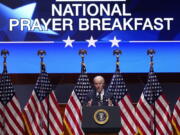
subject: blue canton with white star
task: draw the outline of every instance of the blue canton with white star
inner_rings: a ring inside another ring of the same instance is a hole
[[[44,100],[50,93],[52,90],[52,85],[49,80],[48,78],[48,74],[45,72],[44,72],[40,74],[37,80],[36,85],[34,89],[37,96],[40,101]]]
[[[148,81],[143,91],[144,96],[147,101],[149,104],[153,104],[160,95],[162,92],[163,91],[161,86],[157,78],[157,77],[154,72],[150,72],[148,76]]]
[[[6,71],[4,74],[3,72],[0,82],[0,102],[4,105],[5,105],[10,101],[11,101],[13,97],[15,94],[15,90],[12,84],[11,80],[8,75]]]
[[[117,103],[126,95],[128,90],[127,91],[126,85],[122,76],[120,72],[116,72],[113,76],[110,84],[108,88],[108,91],[111,93],[113,93],[113,97],[116,103]]]
[[[86,73],[81,73],[79,77],[76,85],[74,89],[74,91],[76,94],[78,98],[81,103],[82,105],[84,100],[85,101],[87,94],[92,91],[92,86],[90,84],[88,76]]]

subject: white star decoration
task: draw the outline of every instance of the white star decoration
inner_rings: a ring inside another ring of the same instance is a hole
[[[73,48],[73,47],[72,43],[76,41],[72,39],[71,39],[69,35],[68,38],[65,40],[62,41],[65,42],[65,48],[69,47],[68,46],[72,48]],[[87,43],[88,41],[88,48],[92,46],[92,47],[96,47],[96,42],[98,42],[98,40],[94,39],[92,35],[89,40],[86,40]],[[119,47],[119,42],[121,42],[121,40],[119,40],[115,37],[117,36],[114,36],[114,39],[108,41],[112,43],[111,46],[112,47]]]
[[[95,42],[97,42],[97,40],[93,39],[92,35],[91,38],[89,40],[85,40],[89,43],[88,46],[88,47],[92,47],[90,46],[96,47]]]
[[[119,44],[118,43],[122,40],[117,40],[116,35],[113,40],[109,40],[111,43],[112,41],[112,43],[111,47],[115,47],[113,46],[119,47]]]
[[[73,47],[72,43],[76,40],[71,40],[69,36],[68,36],[67,40],[63,40],[66,44],[65,43],[65,48],[69,46],[72,47]]]

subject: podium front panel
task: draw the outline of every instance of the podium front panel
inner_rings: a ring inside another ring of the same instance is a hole
[[[120,110],[118,106],[108,107],[110,106],[94,106],[90,107],[83,107],[82,114],[83,112],[82,127],[85,133],[115,133],[119,132],[121,124],[120,119]],[[99,110],[106,110],[104,111],[108,113],[108,119],[107,121],[105,120],[101,122],[100,120],[99,124],[95,117],[95,114],[97,114]],[[105,122],[105,123],[102,122],[106,121]]]

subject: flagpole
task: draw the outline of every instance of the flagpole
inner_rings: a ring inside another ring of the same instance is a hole
[[[118,49],[117,49],[113,51],[113,55],[117,56],[116,57],[116,67],[115,74],[116,78],[117,78],[120,73],[120,59],[119,61],[120,56],[122,53],[122,51]],[[117,87],[119,81],[120,80],[116,79],[115,80],[114,83],[115,81],[115,86]],[[117,102],[119,101],[114,101],[115,103],[113,104],[117,104],[117,105],[118,107],[118,103]],[[114,100],[115,99],[117,98],[114,98],[114,92],[113,95]]]
[[[3,73],[7,73],[7,63],[6,58],[7,60],[7,55],[9,55],[9,51],[4,49],[1,51],[1,57],[2,55],[4,59],[3,64]]]
[[[7,55],[9,55],[9,51],[4,49],[1,51],[1,57],[2,55],[4,59],[3,64],[3,74],[7,73],[7,63],[6,58],[7,60]],[[3,118],[2,128],[4,129],[5,127],[5,118]],[[4,112],[5,114],[4,107],[3,110],[2,110],[4,115],[5,115]],[[3,86],[5,85],[5,81],[3,81],[4,85]],[[6,133],[6,130],[3,131]]]
[[[156,107],[155,98],[156,98],[155,95],[155,90],[154,90],[151,88],[152,92],[153,96],[152,94],[153,98],[152,96],[154,102],[153,106],[153,110],[154,116],[153,117],[154,131],[154,135],[156,135],[156,110],[155,105]],[[147,50],[147,55],[151,56],[150,57],[150,73],[151,75],[153,71],[154,73],[154,68],[153,55],[155,54],[155,50],[151,49]],[[153,87],[152,86],[152,82],[149,83],[151,83],[150,87]]]
[[[84,57],[85,53],[87,56],[87,51],[84,49],[80,49],[79,51],[79,55],[80,55],[82,60],[81,63],[81,74],[84,73],[86,73],[86,66],[84,60],[85,55]]]
[[[118,49],[117,49],[113,51],[113,55],[116,55],[116,73],[119,73],[120,71],[120,66],[119,68],[120,64],[119,58],[122,53],[122,51]]]
[[[41,73],[47,72],[46,71],[46,69],[44,61],[44,56],[46,55],[46,51],[44,50],[39,50],[38,52],[38,56],[40,56],[41,62],[40,61],[41,69]],[[50,98],[49,100],[49,95],[48,93],[48,97],[47,108],[47,113],[48,117],[47,122],[47,135],[50,135],[50,133],[49,126],[50,128],[49,123],[49,116],[50,118],[49,114],[49,110],[50,100],[49,102]]]

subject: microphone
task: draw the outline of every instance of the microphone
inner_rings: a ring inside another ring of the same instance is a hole
[[[98,106],[102,106],[103,104],[103,98],[101,96],[101,92],[97,92],[97,97],[96,95]]]

